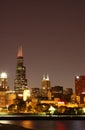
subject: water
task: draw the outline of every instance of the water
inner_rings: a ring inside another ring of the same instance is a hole
[[[83,120],[15,120],[17,121],[13,120],[0,120],[0,123],[7,124],[14,124],[18,126],[21,126],[25,128],[30,128],[34,130],[85,130],[85,121]]]

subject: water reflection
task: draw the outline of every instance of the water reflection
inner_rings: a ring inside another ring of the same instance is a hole
[[[72,121],[72,124],[70,125],[73,129],[74,130],[85,130],[85,121],[83,120],[78,120],[76,121]],[[71,129],[70,128],[70,130],[71,130]]]
[[[85,121],[81,120],[64,120],[62,121],[56,121],[56,129],[54,130],[58,129],[56,130],[85,130]]]
[[[23,120],[25,121],[21,121],[20,124],[21,125],[26,128],[29,128],[34,129],[34,123],[35,122],[31,121]]]
[[[85,121],[83,120],[0,120],[0,123],[7,124],[13,124],[24,127],[25,128],[30,128],[34,130],[85,130]]]
[[[29,128],[34,129],[34,122],[30,120],[19,120],[15,121],[11,121],[12,124],[15,124],[21,126],[25,128]]]
[[[0,123],[3,124],[11,124],[11,121],[9,120],[0,120]]]
[[[14,124],[18,126],[21,126],[25,128],[29,128],[34,129],[34,122],[29,120],[15,120],[17,121],[13,120],[0,120],[0,123],[5,124]]]
[[[59,122],[56,122],[56,129],[59,130],[67,130],[68,129],[65,123],[61,121],[57,121]]]

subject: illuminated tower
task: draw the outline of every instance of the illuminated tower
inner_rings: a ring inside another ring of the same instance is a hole
[[[8,91],[9,89],[8,83],[7,80],[8,80],[7,75],[5,72],[2,72],[0,76],[0,91]]]
[[[14,88],[15,92],[19,93],[23,92],[25,88],[27,85],[26,72],[26,68],[23,63],[24,59],[23,61],[22,47],[23,46],[19,47],[18,51],[17,60],[16,74],[16,77],[14,81]]]
[[[49,76],[48,74],[46,78],[44,74],[43,76],[42,85],[41,91],[43,96],[47,96],[48,90],[50,90],[51,84],[49,77]]]

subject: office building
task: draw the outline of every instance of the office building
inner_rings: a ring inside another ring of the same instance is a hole
[[[85,93],[85,76],[76,76],[75,79],[75,93],[78,97],[79,96],[84,93]]]
[[[51,88],[52,97],[53,99],[56,98],[62,99],[63,97],[63,87],[61,86],[55,86]]]
[[[45,78],[45,74],[43,77],[41,90],[41,95],[43,96],[47,96],[48,90],[50,90],[51,86],[51,84],[48,74]]]
[[[8,78],[6,73],[4,72],[2,72],[0,76],[0,91],[8,91],[9,89],[8,82]]]

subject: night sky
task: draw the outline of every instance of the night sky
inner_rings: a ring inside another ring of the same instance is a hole
[[[74,89],[75,84],[74,83],[75,79],[74,81],[76,75],[85,75],[85,3],[82,2],[82,0],[47,0],[43,1],[37,0],[2,0],[4,1],[0,1],[0,74],[2,71],[6,71],[8,75],[8,82],[10,87],[13,91],[13,88],[16,71],[17,56],[18,46],[22,44],[23,50],[24,64],[26,67],[26,75],[30,88],[33,87],[41,87],[41,83],[43,75],[49,74],[49,75],[51,82],[51,86],[59,85],[64,87],[64,89],[70,87]]]

